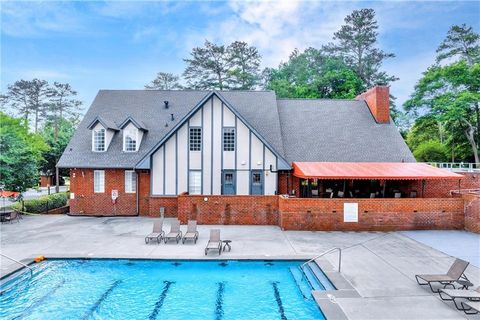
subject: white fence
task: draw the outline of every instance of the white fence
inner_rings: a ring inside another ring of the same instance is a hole
[[[436,167],[449,170],[453,172],[480,172],[480,163],[467,163],[459,162],[461,163],[449,162],[431,162],[427,164],[429,164]]]

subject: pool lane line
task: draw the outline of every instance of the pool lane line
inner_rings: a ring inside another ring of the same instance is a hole
[[[61,287],[65,284],[65,279],[62,279],[59,283],[44,295],[29,306],[19,315],[13,318],[12,319],[12,320],[17,319],[22,319],[25,314],[30,310],[35,308],[44,302],[48,297],[52,295]]]
[[[287,319],[283,305],[280,295],[278,287],[278,282],[276,281],[274,282],[272,282],[273,289],[274,291],[275,299],[277,303],[278,307],[278,311],[280,314],[280,318],[283,320],[287,320]]]
[[[164,285],[165,284],[163,289],[158,300],[157,301],[153,310],[149,317],[150,320],[152,320],[156,319],[159,312],[163,304],[169,289],[171,285],[175,283],[176,282],[168,281],[164,281]]]
[[[223,305],[224,296],[225,284],[224,282],[219,282],[218,285],[216,303],[215,314],[215,318],[216,320],[220,320],[222,319],[224,314]]]
[[[83,319],[86,319],[90,317],[98,308],[101,304],[109,295],[122,281],[123,280],[117,280],[112,283],[112,284],[102,295],[96,302],[87,312],[83,317]]]

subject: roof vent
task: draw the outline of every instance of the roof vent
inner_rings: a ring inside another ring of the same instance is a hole
[[[165,109],[167,109],[169,108],[169,101],[166,100],[164,101]]]
[[[168,127],[168,122],[166,122],[165,125],[165,127]]]
[[[174,121],[174,114],[173,113],[169,114],[171,115],[171,121]]]

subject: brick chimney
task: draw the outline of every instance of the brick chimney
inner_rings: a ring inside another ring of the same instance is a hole
[[[389,86],[376,86],[359,95],[354,99],[358,100],[362,100],[366,102],[371,112],[377,123],[390,123],[389,92]]]

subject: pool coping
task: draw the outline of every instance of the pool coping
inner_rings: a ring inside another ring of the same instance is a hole
[[[336,298],[356,297],[360,297],[359,293],[341,273],[335,270],[332,264],[326,258],[322,257],[314,261],[320,268],[336,289],[337,290],[326,290],[320,291],[312,290],[312,295],[320,311],[324,316],[326,320],[346,320],[348,318],[336,301]],[[99,256],[69,255],[53,255],[45,256],[45,260],[69,259],[70,260],[77,259],[90,260],[141,260],[145,261],[162,260],[201,261],[232,260],[243,261],[252,261],[257,260],[268,261],[272,260],[283,261],[305,261],[313,258],[312,255],[295,255],[269,256],[263,255],[241,256],[221,256],[193,257],[178,256],[150,257],[128,256],[108,255]],[[18,271],[26,268],[22,265],[16,264],[12,264],[0,279],[0,285],[8,281],[11,276]],[[19,260],[29,266],[35,263],[34,257]]]

